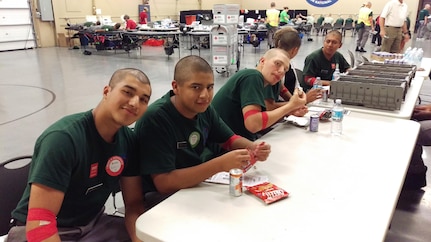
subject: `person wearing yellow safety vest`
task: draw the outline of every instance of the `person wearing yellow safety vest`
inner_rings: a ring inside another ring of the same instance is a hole
[[[359,26],[358,29],[358,35],[356,51],[362,52],[366,52],[367,51],[363,49],[368,39],[368,37],[370,33],[370,31],[374,31],[373,14],[371,7],[372,6],[371,2],[367,2],[360,8],[358,17],[358,21],[357,25]]]

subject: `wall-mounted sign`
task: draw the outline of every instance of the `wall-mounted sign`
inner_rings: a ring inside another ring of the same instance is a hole
[[[306,0],[307,2],[308,3],[313,6],[318,7],[327,7],[332,5],[338,1],[339,0]]]

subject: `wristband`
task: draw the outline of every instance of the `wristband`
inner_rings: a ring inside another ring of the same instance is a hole
[[[282,94],[289,92],[288,91],[288,90],[284,85],[282,89],[280,92]]]

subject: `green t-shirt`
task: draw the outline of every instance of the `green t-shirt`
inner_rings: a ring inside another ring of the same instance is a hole
[[[345,72],[350,66],[341,53],[337,52],[334,55],[331,60],[327,60],[323,53],[322,49],[318,49],[306,57],[303,72],[304,77],[308,76],[317,77],[321,77],[322,80],[332,80],[332,75],[335,70],[337,62],[339,64],[339,68],[341,73]],[[309,85],[306,89],[312,88]]]
[[[246,129],[242,112],[243,108],[248,105],[257,105],[261,107],[264,112],[266,108],[264,101],[264,77],[257,69],[243,69],[233,75],[220,89],[216,94],[212,102],[213,106],[220,115],[220,116],[225,122],[235,133],[251,140],[257,139],[257,135],[252,133]]]
[[[429,11],[425,9],[422,9],[419,13],[418,20],[423,20],[427,17],[429,16]]]
[[[224,123],[216,112],[210,105],[205,112],[199,114],[192,120],[185,117],[180,114],[172,103],[170,97],[175,94],[171,91],[149,106],[144,116],[138,120],[135,126],[135,131],[138,137],[139,151],[139,156],[141,164],[141,174],[145,175],[166,173],[178,169],[195,166],[214,158],[212,151],[208,145],[225,143],[228,139],[234,135],[233,131]]]
[[[288,23],[288,22],[290,18],[290,17],[287,12],[288,11],[282,11],[280,14],[280,22],[283,23]]]
[[[324,16],[320,16],[317,20],[317,24],[320,25],[322,25],[324,20]]]
[[[65,116],[43,132],[36,142],[29,175],[29,184],[38,183],[65,193],[63,202],[57,217],[57,227],[66,227],[87,225],[101,210],[112,191],[118,187],[120,175],[130,176],[139,175],[139,164],[136,158],[136,135],[127,127],[120,128],[115,136],[115,143],[106,143],[97,131],[91,111]],[[22,222],[26,221],[29,200],[30,186],[28,185],[16,209],[12,212],[12,216]]]
[[[338,18],[335,23],[341,25],[345,24],[344,23],[344,19],[342,18]]]

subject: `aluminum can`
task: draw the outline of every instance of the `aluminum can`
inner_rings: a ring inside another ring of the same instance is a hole
[[[323,102],[327,102],[328,100],[328,90],[322,90],[322,100]]]
[[[318,132],[319,118],[319,116],[315,114],[310,116],[310,121],[309,128],[310,132]]]
[[[242,190],[243,188],[243,173],[242,169],[236,168],[230,170],[230,180],[229,191],[231,196],[241,196],[243,192]]]

